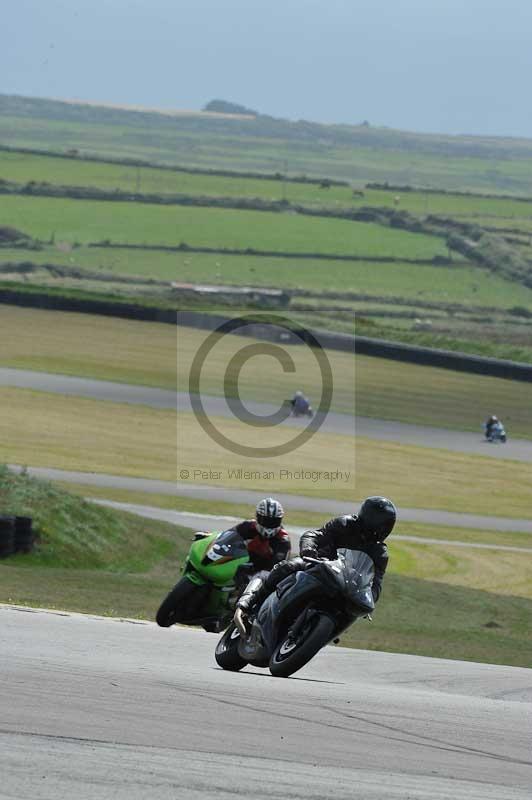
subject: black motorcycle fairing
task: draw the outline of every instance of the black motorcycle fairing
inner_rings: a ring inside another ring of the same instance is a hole
[[[299,571],[290,576],[284,589],[277,595],[279,608],[278,613],[283,616],[289,614],[294,617],[294,608],[306,605],[312,597],[319,593],[323,594],[324,585],[320,579],[310,571]],[[284,584],[286,579],[278,585]]]
[[[330,574],[334,575],[338,589],[345,599],[346,603],[355,616],[359,616],[370,613],[374,610],[375,606],[371,589],[375,573],[375,565],[370,556],[365,552],[341,547],[338,551],[338,558],[334,561],[323,562]]]
[[[279,617],[279,601],[275,592],[272,592],[261,605],[251,627],[248,637],[241,637],[238,647],[239,655],[252,665],[260,667],[267,667],[271,651],[275,644],[277,634]]]
[[[261,605],[252,627],[252,635],[247,639],[248,645],[243,644],[239,651],[249,662],[259,666],[257,660],[263,658],[263,654],[272,652],[275,646],[280,629],[286,629],[313,600],[319,598],[326,600],[329,593],[325,591],[322,581],[310,571],[300,571],[281,581],[279,585],[284,584],[279,597],[276,591],[272,592]],[[260,646],[258,637],[253,636],[255,627],[260,633]]]

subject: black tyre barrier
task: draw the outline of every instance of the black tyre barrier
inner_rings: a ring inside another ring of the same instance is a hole
[[[33,548],[35,539],[31,517],[17,516],[15,519],[15,535],[14,548],[15,552],[30,553]]]
[[[0,516],[0,558],[6,558],[14,553],[15,543],[15,518],[11,516]]]

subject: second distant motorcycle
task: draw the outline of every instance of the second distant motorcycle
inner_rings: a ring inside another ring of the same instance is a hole
[[[489,429],[485,428],[485,433],[486,441],[490,443],[506,443],[507,439],[506,431],[503,425],[499,420],[491,425]]]

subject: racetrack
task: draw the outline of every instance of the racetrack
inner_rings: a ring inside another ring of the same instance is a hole
[[[489,530],[532,532],[532,520],[450,512],[441,510],[409,508],[397,506],[398,518],[408,522],[442,525],[453,527],[479,528]],[[176,483],[176,495],[210,500],[215,508],[217,502],[246,503],[253,507],[261,496],[256,492],[243,489],[233,489],[202,484],[195,484],[181,481]],[[327,514],[330,517],[353,512],[358,506],[362,498],[347,503],[332,499],[303,496],[276,492],[275,496],[288,509]]]
[[[217,668],[212,655],[216,636],[183,628],[163,630],[150,623],[137,623],[0,606],[2,677],[0,684],[2,775],[0,798],[116,800],[209,800],[240,797],[256,800],[354,800],[528,800],[532,783],[532,758],[530,750],[530,715],[532,711],[532,670],[329,647],[290,680],[274,679],[265,671],[248,668],[242,673],[227,673]]]
[[[92,502],[152,519],[164,521],[199,531],[220,531],[228,529],[242,520],[240,518],[210,514],[193,513],[185,511],[164,509],[156,507],[127,503],[95,498],[85,498]],[[393,541],[403,541],[444,546],[449,545],[474,549],[485,549],[527,554],[532,556],[532,547],[520,547],[495,544],[476,543],[416,536],[402,535],[394,533]],[[297,545],[300,537],[308,528],[286,524],[285,528],[290,535],[293,552],[298,550]],[[526,532],[522,532],[524,546],[530,541],[526,536]]]
[[[171,495],[211,501],[215,509],[218,502],[248,504],[252,509],[260,498],[260,494],[255,491],[223,487],[180,481],[173,482],[143,478],[136,478],[98,473],[88,473],[39,467],[26,467],[29,474],[42,479],[146,493]],[[409,522],[491,530],[532,533],[532,520],[450,512],[441,510],[406,508],[399,506],[398,511],[400,519]],[[333,499],[293,495],[276,491],[276,496],[287,509],[321,513],[329,517],[344,513],[352,513],[358,504],[355,498],[349,505]],[[19,472],[23,469],[21,465],[8,465],[12,470]]]
[[[322,432],[361,436],[375,439],[505,459],[532,462],[532,440],[509,439],[505,445],[491,445],[484,442],[479,426],[479,434],[369,418],[329,412],[324,420],[321,428]],[[192,409],[189,394],[147,387],[24,370],[0,368],[0,386],[9,386],[115,402],[146,405],[158,408],[167,408],[190,412]],[[223,397],[203,396],[202,400],[207,414],[228,417],[234,416]],[[274,405],[246,401],[246,409],[257,415],[270,415],[278,409]],[[290,418],[281,424],[296,427],[306,427],[308,420]]]

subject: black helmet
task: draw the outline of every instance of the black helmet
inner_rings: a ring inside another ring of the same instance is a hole
[[[363,528],[364,533],[379,541],[383,541],[392,531],[396,520],[396,509],[392,501],[384,497],[378,496],[373,496],[366,499],[361,506],[358,516]]]

